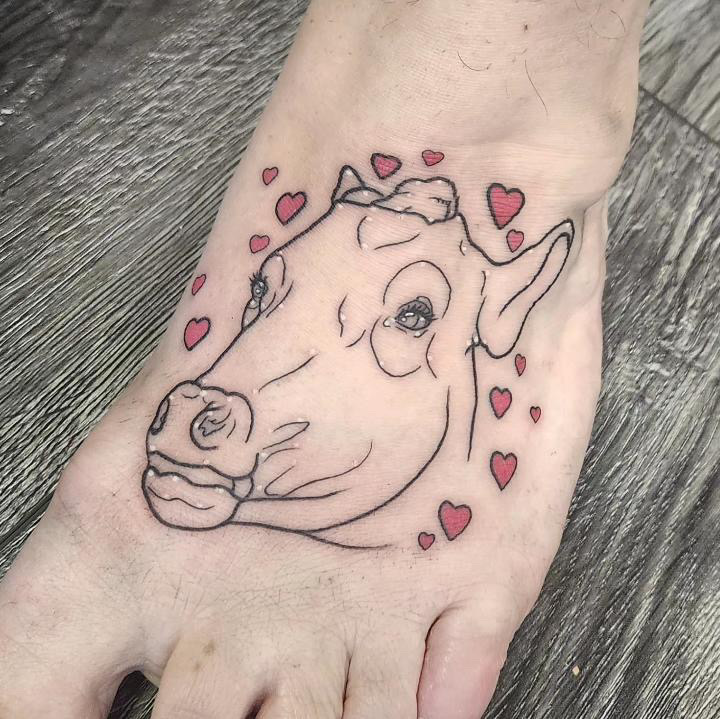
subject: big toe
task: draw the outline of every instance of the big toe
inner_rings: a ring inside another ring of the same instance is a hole
[[[500,671],[506,659],[509,643],[519,623],[514,611],[510,607],[485,606],[450,608],[435,622],[428,636],[425,657],[418,692],[418,718],[423,719],[479,719],[490,702],[495,689]]]

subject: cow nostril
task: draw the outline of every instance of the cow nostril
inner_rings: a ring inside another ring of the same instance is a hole
[[[154,435],[158,434],[162,430],[167,418],[170,405],[169,401],[166,397],[159,406],[154,419],[150,428],[150,433]]]
[[[196,446],[202,449],[217,449],[217,442],[221,439],[231,435],[234,429],[234,421],[228,407],[224,407],[213,404],[209,404],[193,419],[191,427],[191,437]]]

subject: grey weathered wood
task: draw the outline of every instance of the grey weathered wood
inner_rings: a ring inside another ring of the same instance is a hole
[[[720,138],[720,2],[716,0],[652,0],[647,21],[641,58],[641,85],[717,142]]]
[[[107,0],[5,0],[0,17],[0,235],[0,447],[0,575],[43,510],[61,467],[155,344],[202,246],[228,177],[240,155],[279,70],[305,3],[237,0],[114,2]],[[685,122],[681,113],[717,139],[717,78],[696,71],[718,60],[702,22],[717,22],[713,0],[655,0],[643,57],[643,80],[673,111],[644,91],[630,156],[612,196],[608,283],[605,302],[606,338],[605,382],[591,447],[572,508],[566,535],[538,605],[515,639],[489,715],[494,718],[645,719],[720,717],[720,575],[716,549],[720,526],[720,332],[720,220],[720,147]],[[136,675],[120,688],[114,719],[149,717],[151,689]]]
[[[720,534],[720,391],[720,298],[718,294],[720,254],[720,150],[664,111],[655,99],[643,93],[631,152],[612,195],[608,272],[604,306],[606,351],[604,381],[592,442],[573,504],[565,537],[537,607],[516,638],[490,717],[611,717],[720,717],[720,567],[717,561],[717,539]],[[570,671],[575,664],[582,670],[576,679]]]

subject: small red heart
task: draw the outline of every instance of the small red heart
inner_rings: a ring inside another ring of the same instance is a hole
[[[187,324],[184,331],[184,343],[188,351],[192,350],[199,342],[205,338],[209,331],[211,326],[210,321],[206,316],[198,319],[192,318]]]
[[[525,197],[522,191],[517,188],[508,189],[500,183],[493,183],[488,187],[487,196],[489,208],[493,219],[498,229],[502,229],[514,219],[519,213],[523,207],[525,202]]]
[[[494,451],[491,456],[490,465],[491,472],[500,489],[503,490],[513,477],[517,467],[517,458],[512,452],[505,455],[498,451]]]
[[[489,397],[491,406],[494,414],[498,419],[502,418],[512,403],[512,395],[509,389],[506,388],[502,389],[496,386],[490,392]]]
[[[402,165],[402,163],[400,159],[394,156],[386,155],[379,153],[373,153],[371,157],[371,164],[378,178],[383,179],[389,177],[399,170]]]
[[[520,231],[512,230],[506,236],[507,244],[511,252],[515,252],[524,242],[524,233]]]
[[[514,361],[517,374],[520,376],[524,373],[526,366],[526,357],[519,353],[515,355]]]
[[[192,284],[191,289],[191,293],[193,296],[197,294],[203,286],[206,280],[206,274],[201,274],[195,278]]]
[[[278,175],[279,171],[277,167],[272,167],[270,168],[265,168],[262,173],[262,181],[266,186],[270,184]]]
[[[307,197],[305,193],[301,191],[294,194],[288,193],[283,194],[277,202],[275,210],[278,219],[284,226],[297,215],[304,207],[306,203]]]
[[[541,416],[541,408],[538,406],[532,406],[529,411],[532,419],[534,423],[538,422]]]
[[[452,541],[464,531],[470,522],[472,517],[472,513],[469,505],[461,505],[455,506],[452,502],[445,500],[439,505],[438,515],[441,526],[448,540]]]
[[[266,235],[261,236],[256,234],[250,238],[249,245],[250,249],[252,253],[256,253],[261,251],[265,249],[269,245],[270,241],[270,237]]]
[[[420,532],[418,536],[418,543],[421,548],[426,551],[432,546],[435,540],[435,535],[431,533]]]
[[[422,152],[422,156],[424,163],[428,166],[432,166],[437,164],[444,159],[444,153],[427,149]]]

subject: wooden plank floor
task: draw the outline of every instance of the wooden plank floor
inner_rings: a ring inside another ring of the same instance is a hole
[[[228,178],[266,101],[306,2],[231,0],[5,0],[0,9],[0,377],[0,575],[44,510],[62,466],[153,347],[198,256]],[[654,0],[642,53],[640,107],[630,156],[612,195],[608,282],[605,301],[605,383],[591,445],[561,547],[537,606],[516,637],[488,716],[506,719],[694,719],[720,717],[720,390],[720,4],[715,0]],[[112,713],[115,719],[149,717],[153,691],[138,675],[124,682]]]

